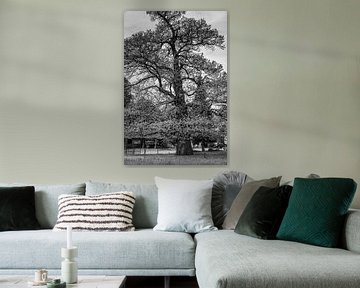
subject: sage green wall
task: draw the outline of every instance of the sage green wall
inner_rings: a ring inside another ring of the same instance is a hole
[[[271,0],[215,0],[168,0],[164,1],[136,0],[117,1],[107,0],[0,0],[0,182],[23,182],[70,183],[88,180],[152,182],[155,175],[178,178],[208,178],[223,170],[241,170],[256,178],[282,175],[285,179],[315,173],[325,176],[340,176],[353,177],[360,185],[360,1],[316,0],[309,1]],[[123,165],[123,110],[122,69],[123,11],[135,9],[227,10],[229,21],[228,37],[229,41],[229,121],[230,145],[228,166],[216,167],[128,167]],[[360,195],[353,206],[360,207]]]

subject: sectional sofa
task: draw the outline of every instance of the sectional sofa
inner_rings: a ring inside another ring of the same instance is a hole
[[[85,184],[69,185],[35,185],[35,193],[36,215],[41,226],[41,230],[15,231],[0,232],[0,275],[17,274],[28,274],[39,268],[48,268],[50,276],[60,273],[61,258],[60,251],[66,244],[66,233],[53,231],[57,216],[57,199],[60,194],[91,195],[108,192],[131,191],[137,196],[133,214],[133,223],[137,230],[129,232],[73,232],[73,244],[78,247],[78,258],[79,274],[131,275],[136,276],[166,276],[165,286],[169,286],[169,276],[196,276],[200,288],[271,287],[279,288],[326,287],[360,287],[360,211],[355,210],[349,211],[344,225],[342,247],[336,248],[324,248],[295,242],[275,240],[263,240],[237,234],[230,230],[222,230],[199,233],[195,235],[181,232],[171,232],[155,231],[151,229],[157,224],[158,198],[156,185],[105,183],[89,182]]]

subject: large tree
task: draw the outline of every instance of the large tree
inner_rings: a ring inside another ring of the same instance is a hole
[[[214,98],[220,98],[225,96],[218,93],[224,85],[226,94],[226,75],[221,65],[204,57],[202,49],[212,49],[216,47],[224,49],[224,37],[202,19],[187,18],[184,11],[152,11],[147,13],[156,24],[155,29],[138,32],[125,39],[124,59],[125,75],[129,81],[128,86],[137,87],[139,94],[153,97],[153,102],[157,104],[168,116],[162,127],[168,126],[166,137],[175,138],[177,155],[193,154],[190,140],[193,136],[195,127],[204,124],[199,122],[201,118],[206,122],[211,121],[210,111],[213,107]],[[201,109],[195,106],[204,105]],[[204,128],[198,127],[198,130]]]

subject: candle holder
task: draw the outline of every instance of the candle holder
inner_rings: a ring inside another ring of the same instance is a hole
[[[77,261],[76,263],[75,258],[78,254],[78,250],[77,247],[72,247],[70,248],[61,248],[61,256],[66,259],[64,259],[61,264],[61,279],[67,283],[68,284],[70,284],[77,283],[78,279],[77,280],[78,276]]]

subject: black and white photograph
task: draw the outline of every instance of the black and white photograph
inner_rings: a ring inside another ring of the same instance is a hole
[[[227,11],[126,11],[124,15],[124,165],[226,165],[228,147],[227,118]]]

